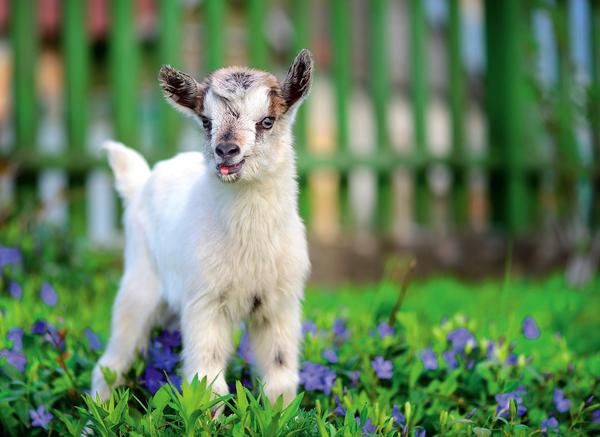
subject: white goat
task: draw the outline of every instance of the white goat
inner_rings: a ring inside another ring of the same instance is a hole
[[[157,164],[152,171],[138,153],[116,142],[106,142],[105,148],[116,179],[116,187],[126,204],[124,222],[126,240],[124,257],[125,269],[113,309],[110,341],[92,374],[92,394],[105,399],[111,394],[100,367],[108,367],[118,375],[117,384],[121,383],[138,350],[146,346],[150,329],[166,313],[178,314],[183,338],[183,377],[206,376],[218,395],[228,391],[224,376],[228,359],[232,351],[232,330],[243,320],[247,321],[251,343],[267,396],[273,401],[281,394],[286,404],[295,396],[298,382],[298,359],[301,333],[301,303],[309,266],[305,230],[297,209],[298,188],[291,131],[296,111],[310,89],[313,61],[309,51],[303,49],[296,58],[282,84],[270,73],[239,67],[218,69],[201,82],[168,66],[161,67],[159,80],[165,96],[172,105],[201,122],[207,138],[202,152],[183,153]]]

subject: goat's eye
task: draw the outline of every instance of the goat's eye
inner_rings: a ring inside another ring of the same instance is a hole
[[[211,130],[212,124],[211,120],[208,118],[204,116],[200,116],[204,129],[208,131]]]
[[[275,119],[274,121],[274,117],[266,117],[258,124],[264,129],[271,129],[273,126]]]

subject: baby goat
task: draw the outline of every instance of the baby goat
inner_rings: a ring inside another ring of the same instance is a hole
[[[115,142],[106,142],[105,148],[116,179],[116,188],[125,201],[124,225],[126,238],[124,256],[125,269],[113,309],[110,341],[92,374],[92,394],[107,399],[111,391],[103,376],[102,366],[117,373],[117,384],[121,383],[138,350],[146,346],[150,329],[167,313],[178,314],[183,340],[183,377],[206,376],[216,394],[226,394],[225,369],[233,349],[232,331],[243,320],[247,321],[251,343],[267,396],[273,401],[282,394],[285,404],[295,397],[298,381],[298,358],[301,335],[301,303],[304,285],[310,268],[304,226],[297,209],[298,188],[291,131],[297,109],[309,92],[313,67],[312,55],[303,49],[294,60],[283,83],[270,73],[239,67],[217,69],[201,82],[169,66],[160,68],[159,81],[166,99],[179,110],[202,123],[206,136],[203,152],[182,153],[158,164],[151,171],[145,160],[135,151]]]

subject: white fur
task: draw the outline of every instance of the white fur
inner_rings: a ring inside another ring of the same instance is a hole
[[[122,382],[122,374],[127,371],[138,349],[146,345],[149,330],[165,310],[179,313],[183,338],[183,370],[188,380],[197,374],[214,381],[213,390],[220,395],[228,392],[224,377],[227,361],[232,351],[232,331],[243,319],[248,321],[251,341],[267,394],[272,401],[281,394],[287,403],[295,396],[298,380],[298,360],[303,289],[309,266],[304,226],[297,211],[297,187],[294,159],[289,126],[284,126],[268,140],[272,143],[271,160],[265,163],[252,162],[266,156],[247,158],[253,177],[236,183],[225,183],[217,175],[211,162],[208,167],[205,155],[195,152],[182,153],[171,159],[158,163],[150,174],[143,171],[136,152],[114,143],[105,146],[116,177],[116,185],[128,203],[125,213],[125,270],[113,309],[111,336],[107,349],[93,372],[92,393],[106,399],[110,392],[99,366],[109,367],[119,375],[118,383]],[[258,296],[260,304],[255,312],[251,310]]]

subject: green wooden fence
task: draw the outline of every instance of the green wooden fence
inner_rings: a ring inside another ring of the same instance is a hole
[[[432,156],[428,150],[427,112],[431,94],[428,73],[428,39],[430,35],[424,0],[406,0],[409,22],[408,41],[390,41],[388,9],[392,0],[367,0],[368,90],[372,99],[377,151],[368,156],[354,156],[349,147],[349,108],[352,90],[358,85],[353,70],[353,28],[348,0],[318,1],[289,0],[284,3],[293,24],[293,35],[288,62],[301,47],[311,47],[317,37],[309,6],[318,7],[329,17],[330,65],[319,65],[319,74],[331,76],[335,91],[336,145],[334,156],[310,154],[306,107],[299,113],[296,132],[301,180],[304,185],[311,172],[321,168],[334,169],[340,176],[342,214],[347,214],[347,176],[355,168],[368,168],[377,174],[377,226],[384,232],[390,228],[392,196],[391,176],[398,168],[411,170],[414,176],[416,221],[426,226],[430,219],[431,194],[426,175],[431,165],[442,164],[452,173],[452,220],[458,228],[466,226],[468,172],[477,167],[488,173],[493,222],[499,228],[515,234],[537,227],[544,212],[538,207],[540,181],[547,172],[566,176],[557,180],[598,185],[598,167],[581,159],[574,130],[574,105],[568,96],[571,82],[568,45],[558,36],[559,52],[556,117],[546,123],[533,116],[542,110],[531,77],[532,54],[531,13],[541,8],[556,18],[558,32],[565,32],[566,1],[489,0],[484,1],[486,64],[484,83],[489,147],[486,156],[470,156],[465,146],[467,86],[462,49],[462,3],[458,0],[447,0],[447,99],[451,130],[451,153],[445,157]],[[35,86],[39,39],[37,33],[36,0],[12,0],[9,38],[13,53],[14,147],[9,159],[20,164],[22,185],[43,168],[60,168],[75,176],[103,164],[87,153],[85,145],[90,122],[89,102],[94,67],[86,25],[86,1],[63,0],[61,38],[65,69],[64,121],[67,134],[67,150],[63,155],[42,156],[37,149],[39,102]],[[150,49],[153,63],[149,66],[134,26],[135,1],[109,0],[110,26],[108,69],[114,136],[129,145],[139,144],[139,71],[166,63],[181,67],[184,9],[182,1],[157,0],[158,31]],[[409,99],[412,106],[413,148],[409,154],[398,154],[390,147],[388,109],[394,86],[389,75],[389,52],[404,43],[409,52]],[[198,46],[204,49],[203,70],[207,72],[224,64],[227,49],[227,20],[233,6],[224,0],[204,0],[197,11],[203,33],[198,35]],[[269,48],[266,33],[266,14],[270,6],[270,0],[247,0],[243,5],[247,27],[247,54],[252,67],[269,68],[277,64]],[[600,150],[600,3],[589,0],[592,77],[587,92],[588,114],[596,155]],[[166,104],[160,102],[157,121],[154,161],[174,154],[183,122]],[[559,153],[552,159],[540,152],[540,132],[547,132],[558,144]],[[309,217],[308,202],[303,194],[302,211]]]

